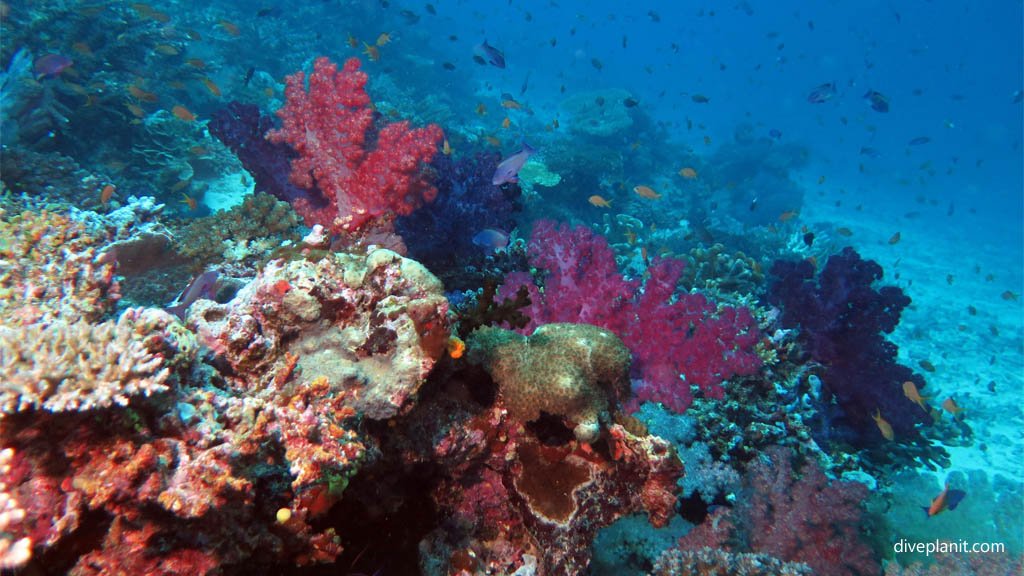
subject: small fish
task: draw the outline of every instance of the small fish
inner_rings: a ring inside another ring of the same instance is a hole
[[[684,167],[677,173],[682,177],[686,179],[696,179],[698,175],[697,171],[690,167]]]
[[[443,154],[447,156],[450,155],[452,151],[449,142],[447,138],[444,138],[443,142],[442,149]]]
[[[427,3],[424,7],[426,12],[430,14],[435,15],[437,14],[435,7],[431,4]]]
[[[930,373],[934,373],[936,369],[934,365],[930,361],[926,360],[922,360],[918,363],[925,371]]]
[[[84,42],[74,42],[72,45],[72,49],[84,56],[93,56],[93,53],[90,47]]]
[[[710,146],[712,143],[712,141],[710,137],[708,136],[704,136],[703,140],[705,144],[705,145]]]
[[[472,244],[494,251],[507,248],[509,241],[509,234],[501,230],[492,228],[486,228],[477,233],[472,239]]]
[[[187,64],[195,68],[202,69],[206,67],[206,63],[202,59],[196,58],[190,58],[186,60]]]
[[[192,113],[186,108],[180,105],[175,105],[171,111],[174,116],[179,119],[188,122],[192,122],[196,120],[196,116]]]
[[[391,38],[390,33],[381,33],[378,37],[376,41],[376,46],[383,46],[391,42]]]
[[[808,232],[803,235],[802,239],[805,245],[811,247],[813,244],[815,237],[814,232]]]
[[[521,109],[521,104],[516,101],[517,100],[511,99],[506,99],[501,102],[501,107],[509,109]]]
[[[657,193],[651,188],[647,186],[643,185],[638,185],[633,188],[633,191],[638,195],[644,198],[649,199],[657,199],[661,198],[661,195]]]
[[[255,67],[249,67],[244,77],[243,86],[247,87],[253,76],[255,72]]]
[[[347,37],[346,43],[350,46],[348,47],[354,48],[358,47],[359,43],[358,39],[349,33]]]
[[[146,111],[139,106],[131,102],[125,104],[130,113],[137,118],[143,118],[147,115]]]
[[[599,207],[610,208],[610,202],[605,199],[599,195],[593,195],[588,198],[588,202],[595,207]]]
[[[487,112],[486,108],[483,103],[478,103],[478,105],[476,108],[476,113],[478,116],[482,116],[486,114]]]
[[[420,19],[420,16],[410,10],[406,9],[400,12],[400,15],[405,19],[407,24],[412,25],[418,23]]]
[[[380,60],[380,55],[378,47],[375,45],[370,45],[364,42],[364,50],[361,52],[366,55],[367,55],[368,59],[375,62]]]
[[[1019,294],[1013,292],[1008,289],[1001,294],[1001,298],[1005,301],[1012,301],[1014,302],[1019,301]]]
[[[626,108],[630,108],[637,107],[639,103],[638,102],[638,101],[631,97],[629,97],[624,100],[623,99],[623,104]]]
[[[595,58],[591,58],[591,63],[593,67],[599,71],[601,71],[603,67],[602,63],[599,59]]]
[[[182,193],[183,199],[179,201],[187,205],[189,210],[193,212],[197,210],[198,204],[196,199],[183,192]],[[187,185],[188,181],[184,180],[175,185],[180,188],[182,183]]]
[[[200,299],[214,299],[218,290],[219,280],[219,273],[215,270],[211,270],[201,274],[194,278],[187,288],[179,295],[177,299],[166,308],[167,311],[183,319],[186,311],[194,302]]]
[[[819,186],[820,185],[824,183],[826,179],[826,177],[825,176],[821,176],[818,181]]]
[[[921,137],[916,137],[908,141],[908,145],[913,146],[917,146],[929,143],[931,140],[931,138],[926,136],[919,136]]]
[[[240,31],[238,27],[233,23],[229,21],[223,19],[219,21],[219,25],[230,35],[236,37],[240,35]]]
[[[283,9],[279,6],[275,6],[271,7],[266,7],[261,9],[257,11],[256,16],[259,18],[279,18],[283,13]]]
[[[964,409],[958,406],[954,399],[950,397],[943,401],[941,406],[945,411],[950,413],[955,417],[959,417],[960,414]]]
[[[485,141],[490,145],[497,148],[501,148],[501,140],[493,136],[488,135],[484,137]]]
[[[501,161],[497,167],[492,178],[492,184],[499,186],[506,183],[513,183],[518,182],[518,173],[521,168],[526,162],[536,151],[526,143],[525,138],[522,141],[521,150],[509,157]]]
[[[924,401],[930,399],[929,397],[922,397],[919,392],[914,382],[908,380],[903,383],[903,390],[906,397],[920,406],[926,413],[930,411],[924,403]]]
[[[509,117],[505,117],[502,122],[501,126],[505,129],[509,129],[511,125],[511,121]]]
[[[37,81],[47,77],[55,77],[73,65],[73,61],[65,56],[55,53],[47,53],[34,60],[33,67],[34,74]]]
[[[189,152],[197,156],[210,156],[210,150],[200,145],[196,145],[189,148]]]
[[[889,99],[883,94],[874,90],[868,90],[863,97],[870,105],[873,110],[882,113],[889,113]]]
[[[159,98],[157,94],[145,91],[134,85],[130,85],[128,88],[129,93],[135,98],[141,101],[150,103],[158,101]]]
[[[818,86],[810,92],[806,100],[811,103],[823,103],[829,100],[836,95],[837,91],[834,82],[829,82]]]
[[[894,433],[890,424],[883,418],[881,416],[879,408],[872,417],[876,423],[883,437],[888,441],[892,441],[894,438]]]
[[[221,95],[221,91],[218,85],[211,80],[211,79],[207,77],[203,77],[201,80],[204,85],[209,92],[214,96],[219,98]]]
[[[116,191],[116,187],[112,184],[106,184],[101,191],[100,196],[101,203],[105,204],[109,202],[113,196],[114,192]]]
[[[496,67],[504,69],[506,65],[504,53],[488,44],[486,38],[482,43],[474,48],[474,60],[478,57]]]
[[[860,155],[869,157],[870,158],[880,158],[880,153],[876,149],[872,147],[865,146],[860,148]]]
[[[782,135],[781,131],[779,131],[779,130],[774,128],[769,130],[769,136],[772,140],[776,140],[777,141],[781,139]]]
[[[702,94],[695,94],[691,96],[691,100],[695,103],[701,103],[699,104],[707,103],[711,100]]]
[[[778,219],[779,222],[786,222],[799,215],[799,212],[795,211],[786,211],[781,213]]]
[[[170,56],[178,55],[181,52],[173,46],[166,44],[159,44],[154,47],[154,51],[160,54]]]
[[[454,71],[455,69],[455,65],[450,62],[447,61],[443,63],[443,68],[450,71]]]
[[[894,245],[896,244],[900,241],[901,237],[901,233],[900,232],[896,232],[888,241],[889,246],[890,245]]]
[[[928,517],[934,516],[946,510],[954,510],[967,494],[961,490],[950,490],[947,482],[942,493],[932,500],[931,505],[926,507],[922,507]]]

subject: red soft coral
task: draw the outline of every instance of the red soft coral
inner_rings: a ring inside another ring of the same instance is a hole
[[[315,60],[307,92],[305,74],[300,70],[286,79],[286,104],[276,112],[283,120],[282,128],[268,131],[267,138],[273,142],[287,142],[299,155],[292,160],[290,180],[299,187],[312,188],[315,184],[328,201],[325,207],[315,207],[303,199],[296,201],[295,208],[309,224],[323,224],[335,232],[355,231],[372,219],[408,214],[424,202],[432,201],[436,195],[423,170],[423,165],[432,159],[444,134],[436,124],[411,130],[408,121],[387,124],[373,137],[374,114],[365,88],[368,78],[357,58],[349,58],[341,71],[325,56]],[[370,139],[375,139],[375,144],[370,150]]]
[[[680,414],[693,402],[689,387],[696,384],[708,396],[721,399],[724,393],[721,383],[735,376],[753,374],[761,367],[761,360],[754,350],[759,335],[756,324],[747,308],[717,307],[700,294],[675,294],[677,282],[686,264],[681,260],[655,259],[648,271],[649,276],[642,289],[639,282],[625,279],[617,270],[614,254],[604,237],[581,226],[571,229],[546,219],[535,223],[529,246],[530,264],[548,271],[543,294],[533,286],[527,274],[509,275],[498,296],[508,297],[524,284],[530,289],[531,305],[527,312],[533,321],[522,330],[529,334],[537,325],[555,322],[588,323],[610,330],[620,337],[633,353],[635,370],[643,379],[635,388],[635,401],[658,401]]]

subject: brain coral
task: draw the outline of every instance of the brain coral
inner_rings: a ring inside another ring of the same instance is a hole
[[[510,415],[522,421],[536,420],[544,412],[562,417],[574,426],[574,432],[578,440],[589,443],[598,439],[601,415],[627,395],[629,390],[628,369],[631,357],[629,351],[619,338],[609,331],[590,325],[561,323],[539,326],[530,337],[499,328],[483,327],[473,332],[467,341],[470,361],[484,366],[498,384]]]

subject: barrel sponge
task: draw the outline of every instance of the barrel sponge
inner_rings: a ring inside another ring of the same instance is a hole
[[[577,440],[590,443],[599,437],[601,416],[629,394],[628,368],[631,358],[629,350],[618,337],[611,332],[592,325],[560,323],[539,326],[530,337],[499,328],[481,327],[468,337],[469,360],[484,367],[499,386],[506,407],[514,418],[526,422],[539,418],[542,411],[562,418],[573,426]]]

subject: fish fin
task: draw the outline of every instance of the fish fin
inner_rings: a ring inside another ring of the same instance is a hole
[[[930,518],[931,516],[929,507],[925,506],[922,506],[921,509],[925,512],[926,516],[926,518]]]
[[[525,135],[523,135],[521,142],[522,146],[522,150],[531,154],[536,153],[537,150],[532,147],[527,143],[525,139]]]

